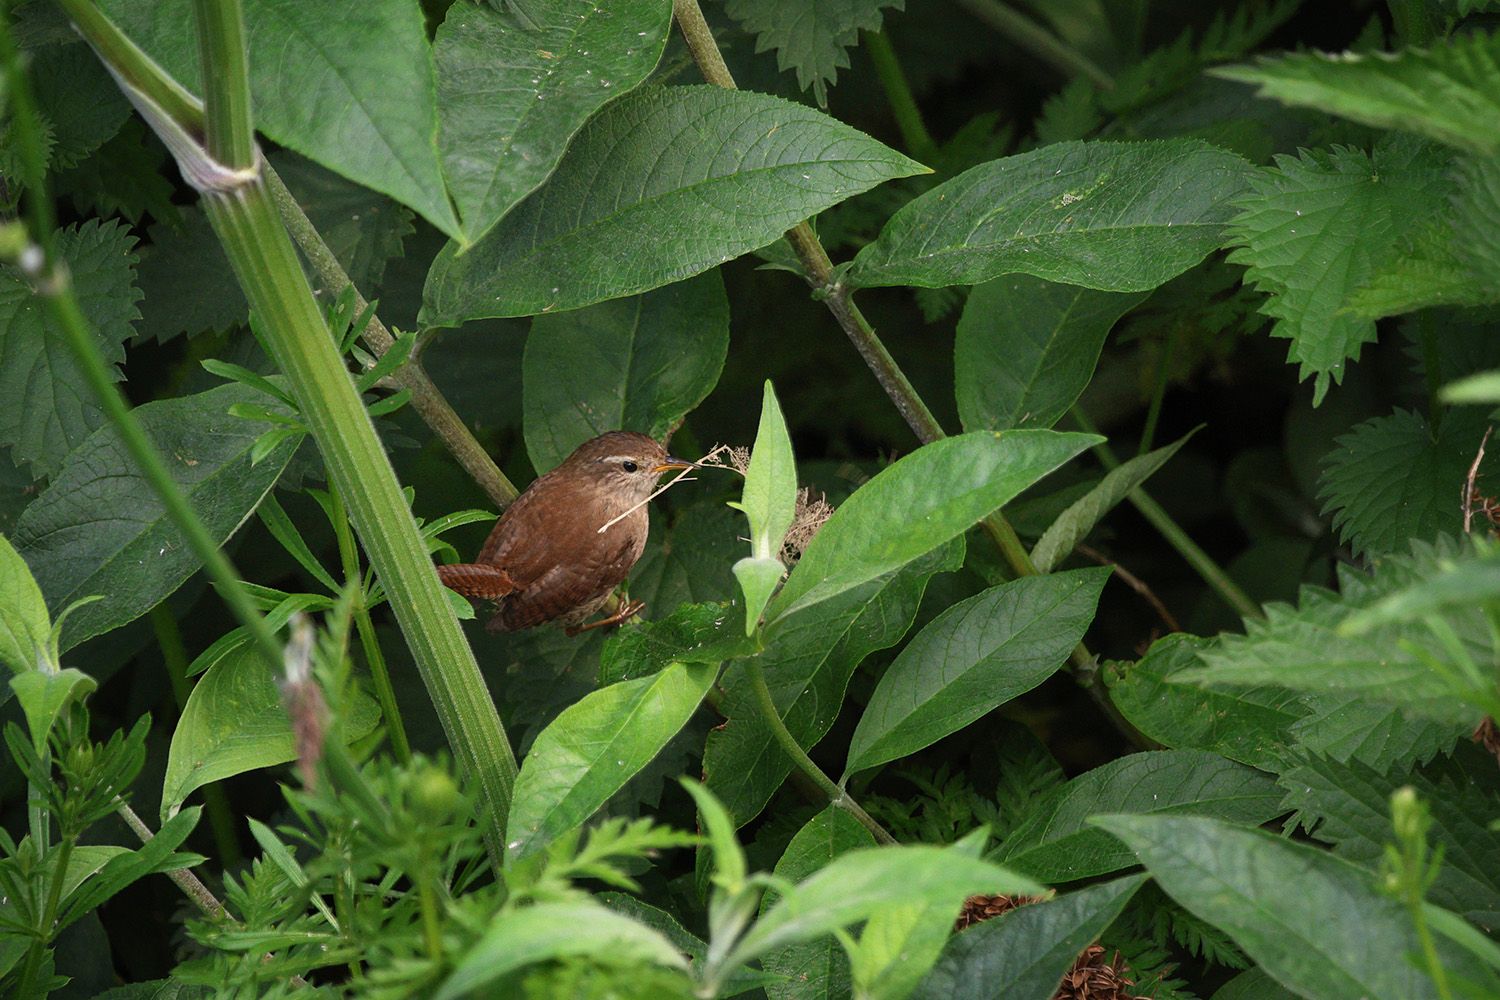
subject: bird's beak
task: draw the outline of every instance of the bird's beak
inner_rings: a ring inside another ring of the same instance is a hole
[[[654,474],[660,474],[671,471],[675,471],[696,468],[696,463],[674,457],[668,456],[663,462],[659,464],[652,470]]]

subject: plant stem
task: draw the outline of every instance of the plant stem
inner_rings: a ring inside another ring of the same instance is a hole
[[[754,656],[743,661],[762,716],[779,745],[800,771],[812,780],[827,797],[830,803],[848,812],[882,844],[896,844],[895,838],[863,810],[853,798],[835,782],[811,759],[785,725],[768,687],[761,664]]]
[[[1144,489],[1138,487],[1126,497],[1164,538],[1221,597],[1234,610],[1245,618],[1256,619],[1264,617],[1259,605],[1208,555]],[[1121,464],[1106,442],[1093,448],[1096,455],[1107,469],[1112,470]],[[1074,420],[1083,431],[1097,434],[1097,429],[1077,405],[1070,410]]]
[[[427,374],[417,358],[413,357],[389,377],[395,384],[410,391],[412,408],[499,509],[503,510],[518,494],[517,489],[501,471]],[[352,286],[349,276],[277,173],[268,164],[263,168],[267,186],[283,222],[320,281],[335,295]],[[375,355],[381,356],[393,346],[394,338],[377,316],[372,316],[361,338]],[[362,312],[369,303],[355,288],[355,312]]]
[[[919,161],[928,161],[937,153],[937,146],[926,126],[905,74],[890,40],[884,32],[865,32],[864,39],[866,48],[871,58],[908,152]]]
[[[166,871],[168,876],[198,908],[208,917],[218,919],[227,916],[223,905],[192,871],[185,869]],[[144,844],[149,842],[155,835],[125,801],[116,799],[116,812]]]
[[[1175,325],[1168,328],[1154,382],[1153,390],[1137,451],[1137,455],[1143,455],[1151,450],[1163,404],[1164,396],[1170,376],[1171,362],[1176,349],[1177,331]]]
[[[215,162],[235,170],[251,167],[257,158],[251,114],[249,72],[242,12],[240,0],[195,0],[194,5],[199,54],[204,67],[219,74],[219,78],[206,87],[205,142],[208,153]]]
[[[337,490],[330,490],[330,503],[345,585],[357,588],[353,613],[361,645],[395,756],[400,763],[407,764],[411,759],[411,752],[403,721],[390,679],[386,663],[368,610],[356,545],[344,507]]]
[[[1103,89],[1113,89],[1114,81],[1108,74],[1084,54],[1061,40],[1043,26],[1015,9],[997,0],[958,0],[961,6],[1038,59],[1050,64],[1067,76],[1081,75]]]
[[[148,615],[159,646],[170,682],[179,715],[186,707],[192,689],[187,677],[189,662],[178,624],[165,601],[155,606]],[[237,867],[243,859],[234,827],[234,820],[224,788],[220,783],[212,783],[204,787],[205,803],[221,865],[227,868]]]

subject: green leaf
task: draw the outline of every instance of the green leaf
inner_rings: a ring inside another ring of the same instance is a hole
[[[1373,320],[1348,309],[1357,291],[1402,254],[1403,238],[1443,210],[1443,176],[1448,166],[1446,154],[1403,137],[1380,143],[1372,157],[1348,147],[1303,152],[1302,157],[1276,156],[1276,169],[1255,172],[1251,180],[1251,192],[1238,202],[1242,210],[1231,222],[1230,235],[1239,247],[1227,259],[1247,266],[1246,281],[1271,296],[1261,310],[1277,320],[1271,335],[1292,340],[1287,359],[1300,365],[1300,378],[1316,376],[1315,403],[1321,400],[1331,383],[1341,383],[1347,359],[1358,359],[1362,345],[1376,340]]]
[[[1411,957],[1421,950],[1412,920],[1400,902],[1381,891],[1376,875],[1307,845],[1292,843],[1266,833],[1200,817],[1108,816],[1096,823],[1125,841],[1166,892],[1190,912],[1229,933],[1245,952],[1280,983],[1311,1000],[1348,1000],[1359,997],[1436,998],[1436,990]],[[1500,989],[1500,983],[1471,956],[1445,939],[1435,941],[1440,961],[1450,975],[1468,978],[1489,991]]]
[[[724,963],[732,967],[788,944],[812,940],[867,918],[888,907],[921,904],[950,906],[955,914],[966,895],[978,893],[1032,894],[1043,890],[1039,885],[1000,866],[967,855],[958,848],[916,845],[856,849],[843,853],[806,880],[790,888],[744,935]]]
[[[0,448],[9,444],[13,461],[29,464],[34,477],[55,476],[62,467],[66,456],[106,419],[65,345],[66,340],[45,300],[35,296],[28,282],[13,268],[0,265],[0,398],[10,402],[0,408]],[[134,287],[135,239],[128,228],[115,221],[88,220],[79,227],[70,227],[58,233],[57,250],[67,267],[74,294],[113,379],[121,379],[117,365],[124,360],[124,344],[132,335],[140,292]]]
[[[647,765],[694,714],[717,673],[717,664],[674,664],[659,673],[596,690],[566,709],[540,733],[525,758],[517,778],[507,828],[507,858],[513,861],[535,852],[560,834],[582,824],[636,773]]]
[[[648,962],[675,968],[686,968],[687,963],[679,951],[660,933],[587,899],[539,903],[522,908],[503,909],[491,922],[477,942],[457,962],[456,967],[435,993],[433,1000],[447,1000],[470,995],[510,972],[535,963],[570,957],[590,956],[616,964]]]
[[[813,748],[833,724],[855,667],[869,654],[897,643],[910,627],[930,577],[936,572],[955,570],[962,565],[963,545],[956,541],[895,572],[795,614],[769,636],[760,657],[771,695],[788,729],[804,748]],[[756,816],[794,768],[763,718],[743,671],[730,669],[721,681],[725,695],[718,708],[726,721],[709,733],[704,752],[703,771],[705,782],[721,798],[738,826]]]
[[[904,9],[904,0],[822,0],[816,3],[806,3],[801,0],[726,0],[725,11],[746,31],[756,35],[756,53],[776,49],[778,68],[783,71],[795,69],[799,86],[805,91],[812,87],[818,106],[827,107],[827,87],[834,82],[838,69],[849,67],[848,49],[857,44],[860,31],[879,32],[883,17],[883,8]]]
[[[1412,539],[1432,540],[1443,534],[1457,536],[1463,531],[1459,492],[1480,445],[1486,423],[1484,412],[1474,409],[1450,410],[1435,434],[1423,416],[1411,410],[1397,409],[1389,415],[1368,420],[1336,440],[1337,447],[1326,459],[1319,494],[1340,535],[1358,555],[1403,551]]]
[[[1441,402],[1453,405],[1472,404],[1493,404],[1500,403],[1500,370],[1483,372],[1464,378],[1445,386],[1440,395]]]
[[[858,253],[848,279],[855,286],[976,284],[1017,272],[1084,287],[1125,292],[1147,291],[1188,269],[1221,245],[1232,210],[1229,203],[1246,188],[1254,168],[1239,156],[1194,139],[1142,142],[1065,142],[981,164],[926,192],[897,211],[875,242]]]
[[[912,1000],[986,1000],[998,996],[1011,1000],[1051,1000],[1063,975],[1082,952],[1113,922],[1145,881],[1145,876],[1135,875],[1059,896],[1047,901],[1022,906],[968,928],[950,941],[937,965],[912,995]]]
[[[1043,882],[1067,882],[1133,867],[1136,858],[1114,838],[1087,824],[1090,817],[1103,813],[1188,814],[1251,824],[1268,822],[1286,811],[1274,777],[1208,752],[1192,750],[1171,750],[1133,754],[1104,764],[1056,788],[1028,809],[1027,817],[992,857]]]
[[[73,667],[60,670],[32,669],[11,678],[10,684],[25,715],[34,746],[40,756],[46,746],[49,735],[58,718],[71,702],[85,697],[96,689],[97,681]]]
[[[51,622],[42,593],[25,562],[5,536],[0,533],[0,662],[18,674],[34,670],[56,669],[51,648]]]
[[[1428,832],[1429,841],[1443,849],[1442,863],[1426,895],[1427,900],[1486,928],[1500,924],[1500,834],[1491,823],[1500,810],[1500,800],[1471,781],[1459,785],[1436,782],[1422,774],[1396,771],[1385,776],[1359,763],[1341,763],[1325,757],[1310,756],[1282,775],[1281,783],[1287,794],[1285,805],[1298,811],[1299,818],[1318,840],[1333,844],[1337,855],[1372,870],[1380,868],[1387,844],[1394,840],[1390,808],[1390,795],[1403,785],[1413,787],[1434,820]]]
[[[435,37],[441,154],[450,192],[458,208],[466,241],[475,242],[523,197],[540,184],[555,167],[573,134],[607,101],[641,84],[660,58],[672,19],[669,0],[630,0],[602,6],[589,0],[545,0],[527,6],[532,26],[522,31],[516,20],[481,4],[457,3],[451,6]]]
[[[63,631],[62,650],[135,619],[178,588],[200,565],[112,427],[102,427],[71,453],[45,491],[28,506],[16,526],[13,541],[30,566],[51,608],[60,609],[81,598],[97,594],[104,596],[69,617]],[[264,397],[241,385],[227,385],[194,395],[146,403],[134,411],[149,439],[169,463],[170,471],[213,538],[222,543],[251,515],[289,460],[294,449],[287,443],[258,465],[250,464],[250,450],[265,425],[228,416],[226,409],[237,402],[258,401]]]
[[[683,776],[679,780],[695,801],[700,819],[699,827],[706,836],[714,857],[714,882],[731,893],[739,892],[747,877],[747,859],[735,835],[735,826],[728,812],[705,785]]]
[[[86,45],[62,44],[43,47],[29,53],[28,68],[35,107],[50,128],[52,142],[48,164],[49,170],[60,171],[83,162],[119,131],[131,114],[130,107],[94,53]]]
[[[635,430],[660,440],[707,396],[719,379],[729,342],[729,309],[720,275],[717,270],[640,295],[606,302],[575,312],[535,318],[528,334],[522,368],[525,441],[534,467],[540,474],[555,467],[582,442],[612,429]]]
[[[766,614],[769,626],[800,609],[828,599],[893,570],[967,530],[1048,473],[1102,439],[1094,435],[1036,430],[976,432],[948,438],[923,446],[877,474],[842,503],[813,539]]]
[[[907,645],[881,678],[852,737],[846,770],[849,774],[912,754],[967,726],[1000,705],[1037,686],[1059,668],[1092,622],[1099,595],[1111,571],[1097,568],[1016,580],[990,589],[947,608]]]
[[[576,308],[676,282],[769,243],[799,221],[886,180],[922,172],[923,167],[857,131],[812,109],[765,95],[706,86],[648,87],[614,102],[581,129],[550,179],[502,220],[486,238],[460,257],[450,244],[437,259],[428,277],[422,323],[448,327],[478,317],[529,315]]]
[[[1412,132],[1488,156],[1500,154],[1500,35],[1465,31],[1424,49],[1406,48],[1396,53],[1344,54],[1296,53],[1259,61],[1256,65],[1213,69],[1214,75],[1259,86],[1258,94],[1289,104],[1310,107],[1369,125]]]
[[[752,555],[735,563],[732,569],[745,597],[745,629],[747,635],[754,634],[760,623],[761,615],[785,572],[779,557],[786,534],[794,520],[797,489],[797,474],[789,435],[770,381],[764,383],[763,402],[757,436],[745,474],[741,500],[736,506],[746,514],[749,526]]]
[[[211,1000],[213,993],[209,987],[188,984],[174,978],[133,983],[113,988],[95,995],[91,1000]]]
[[[204,785],[252,770],[274,766],[296,759],[296,741],[276,679],[268,670],[254,645],[240,645],[219,659],[194,686],[172,738],[162,789],[162,816],[172,816],[191,793]],[[373,700],[361,694],[353,698],[341,720],[340,733],[351,742],[370,734],[379,720],[379,711]]]
[[[255,123],[267,136],[342,175],[409,206],[450,237],[463,236],[445,189],[438,153],[435,68],[420,8],[403,0],[370,0],[352,6],[337,0],[246,0],[244,7]],[[145,5],[129,0],[105,0],[99,5],[132,38],[189,90],[203,92],[196,33],[186,29],[196,21],[190,0],[163,0]]]
[[[769,951],[762,958],[762,967],[779,978],[764,987],[770,1000],[800,1000],[811,997],[831,997],[847,995],[851,988],[849,965],[837,943],[831,937],[789,944]],[[875,847],[873,836],[844,809],[830,805],[812,817],[792,838],[774,868],[774,874],[792,883],[804,881],[839,856],[856,849]],[[762,914],[771,906],[774,897],[768,896],[762,900]]]
[[[1120,317],[1145,298],[1143,293],[1107,292],[1053,282],[1023,274],[1013,274],[978,285],[971,291],[957,326],[955,345],[955,394],[964,430],[1003,430],[1014,427],[1051,427],[1075,402],[1093,376],[1107,334]]]
[[[1032,549],[1031,560],[1039,573],[1048,573],[1072,552],[1075,547],[1097,526],[1104,516],[1166,463],[1196,433],[1195,429],[1171,444],[1131,459],[1112,470],[1091,490],[1068,507],[1047,529]]]
[[[182,334],[194,335],[207,330],[222,331],[247,321],[250,310],[217,237],[201,209],[191,205],[182,209],[180,225],[156,224],[149,228],[149,246],[142,249],[138,280],[145,296],[140,309],[143,334],[164,342]]]
[[[760,616],[786,571],[779,559],[746,557],[737,561],[731,569],[739,583],[745,600],[745,632],[747,636],[753,635],[760,622]]]
[[[125,888],[147,875],[166,869],[164,865],[179,869],[183,864],[173,862],[174,853],[196,827],[201,812],[196,806],[185,810],[165,821],[153,837],[137,850],[118,854],[110,858],[96,874],[82,883],[60,909],[56,926],[57,932],[96,909]]]
[[[1236,976],[1213,994],[1212,1000],[1299,1000],[1298,996],[1279,984],[1263,970],[1257,967],[1245,971]]]
[[[643,622],[632,628],[622,630],[606,639],[600,654],[600,686],[655,674],[673,663],[715,663],[754,652],[753,646],[738,627],[738,620],[725,604],[717,603],[681,604],[665,617]]]

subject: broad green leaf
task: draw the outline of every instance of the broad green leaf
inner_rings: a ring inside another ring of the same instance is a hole
[[[586,899],[544,902],[520,908],[502,909],[471,948],[457,960],[456,966],[434,995],[432,1000],[446,1000],[483,993],[474,993],[507,973],[535,963],[571,957],[595,956],[615,964],[652,963],[683,969],[688,964],[676,947],[657,931]]]
[[[1435,433],[1423,416],[1405,408],[1367,421],[1337,439],[1335,450],[1326,459],[1319,494],[1340,535],[1359,554],[1402,552],[1412,539],[1431,540],[1442,534],[1457,536],[1463,531],[1459,490],[1476,455],[1486,426],[1485,412],[1471,408],[1451,410]],[[1493,457],[1483,465],[1481,476],[1495,468]]]
[[[1144,299],[1145,294],[1101,291],[1049,281],[1024,274],[1012,274],[980,284],[971,291],[957,325],[955,344],[955,394],[964,430],[1003,430],[1014,427],[1051,427],[1072,406],[1092,378],[1107,334],[1119,318]]]
[[[1299,1000],[1298,996],[1279,984],[1263,970],[1257,967],[1239,974],[1213,994],[1212,1000]]]
[[[1028,577],[998,586],[950,606],[911,641],[882,676],[851,739],[846,775],[912,754],[965,727],[998,706],[1037,686],[1060,667],[1091,624],[1101,590],[1111,571],[1097,568],[1050,575]]]
[[[1134,855],[1114,838],[1087,824],[1090,817],[1103,813],[1188,814],[1251,824],[1265,823],[1286,812],[1274,777],[1208,752],[1192,750],[1168,750],[1133,754],[1104,764],[1058,787],[1028,809],[1027,817],[992,857],[1019,871],[1049,883],[1074,881],[1128,868],[1136,863]]]
[[[1500,801],[1475,782],[1458,783],[1434,781],[1423,774],[1396,771],[1384,776],[1360,763],[1341,763],[1325,757],[1309,756],[1280,777],[1287,794],[1285,807],[1297,809],[1299,818],[1318,840],[1335,845],[1335,854],[1372,870],[1380,867],[1387,844],[1393,842],[1390,797],[1400,786],[1413,786],[1434,821],[1428,832],[1429,842],[1444,849],[1442,862],[1426,895],[1427,900],[1486,928],[1500,924],[1500,833],[1490,825],[1500,811]]]
[[[478,317],[527,315],[575,308],[656,288],[692,276],[772,241],[801,220],[886,180],[922,172],[921,166],[850,127],[809,108],[765,95],[706,86],[648,87],[614,102],[581,129],[552,176],[461,257],[450,244],[438,258],[428,276],[422,322],[447,327]]]
[[[1230,234],[1238,247],[1227,259],[1247,266],[1246,281],[1271,296],[1261,310],[1277,320],[1271,336],[1292,340],[1287,361],[1299,364],[1300,378],[1316,377],[1314,402],[1320,401],[1331,383],[1341,383],[1347,360],[1358,359],[1362,345],[1375,341],[1374,320],[1347,309],[1357,291],[1385,267],[1402,255],[1404,238],[1443,210],[1447,153],[1406,137],[1381,142],[1372,156],[1348,147],[1303,152],[1302,157],[1277,156],[1276,169],[1257,171],[1251,179],[1251,192],[1237,203],[1242,210],[1231,222]]]
[[[276,679],[267,669],[256,648],[247,644],[238,647],[218,660],[194,686],[172,738],[162,789],[162,816],[172,816],[191,793],[204,785],[252,770],[273,766],[297,759],[293,730]],[[377,706],[367,695],[352,699],[342,720],[341,732],[346,740],[355,741],[371,733],[380,718]]]
[[[28,53],[27,67],[34,101],[51,141],[47,166],[50,173],[64,170],[88,159],[102,145],[119,131],[131,114],[130,107],[99,60],[86,45],[59,44],[42,47]]]
[[[848,49],[857,45],[860,31],[879,32],[883,18],[883,8],[904,9],[904,0],[823,0],[809,4],[801,0],[727,0],[725,10],[745,31],[756,35],[756,53],[776,49],[778,66],[781,71],[795,70],[799,86],[805,91],[811,88],[820,107],[827,107],[827,87],[833,83],[839,68],[849,68]]]
[[[757,435],[745,476],[741,499],[737,505],[748,520],[752,555],[735,563],[733,570],[745,597],[745,627],[747,636],[753,634],[760,623],[761,615],[785,571],[780,555],[784,539],[794,520],[797,489],[797,474],[789,435],[770,381],[764,383],[763,402]]]
[[[626,916],[660,933],[679,950],[691,958],[690,974],[696,979],[705,962],[708,944],[684,928],[677,918],[668,912],[627,894],[611,891],[593,893],[593,898],[610,909]],[[721,998],[729,998],[754,989],[766,988],[777,983],[777,977],[751,969],[743,968],[729,974],[724,980],[715,996]]]
[[[974,432],[927,444],[878,473],[841,504],[815,536],[766,614],[768,624],[892,571],[967,530],[1048,473],[1102,439],[1094,435],[1036,430],[1018,430],[1003,432]]]
[[[1135,875],[1020,907],[969,928],[950,941],[939,961],[912,995],[913,1000],[987,1000],[1001,996],[1008,1000],[1050,1000],[1064,974],[1080,954],[1113,922],[1145,881],[1145,876]]]
[[[0,265],[0,398],[8,402],[0,408],[0,447],[10,446],[13,461],[28,464],[35,478],[57,475],[69,453],[105,422],[104,414],[65,345],[66,341],[49,308],[16,269]],[[124,360],[124,343],[132,337],[140,293],[135,287],[135,236],[118,222],[90,220],[59,232],[56,249],[69,270],[71,288],[112,378],[119,381],[118,364]]]
[[[1200,817],[1108,816],[1096,822],[1126,843],[1168,894],[1195,915],[1229,933],[1239,946],[1275,979],[1310,1000],[1350,1000],[1361,997],[1437,998],[1435,986],[1410,958],[1421,951],[1415,928],[1402,904],[1381,890],[1377,875],[1309,846],[1293,843],[1264,832]],[[1439,958],[1450,975],[1468,978],[1488,991],[1500,990],[1500,981],[1457,946],[1440,937],[1435,941]]]
[[[739,627],[739,619],[726,604],[719,603],[682,604],[665,617],[642,622],[607,638],[600,653],[600,685],[604,686],[657,673],[673,663],[716,663],[755,652],[752,644]]]
[[[462,235],[445,188],[438,154],[435,69],[420,7],[402,0],[371,0],[351,5],[338,0],[246,0],[244,7],[255,123],[267,136],[350,179],[388,195],[415,210],[443,232],[458,239]],[[189,89],[202,94],[201,71],[191,0],[103,0],[100,6],[137,43]]]
[[[527,338],[522,368],[525,441],[534,467],[540,474],[556,466],[582,442],[612,429],[635,430],[660,440],[707,396],[719,379],[729,341],[729,311],[721,277],[715,271],[650,292],[559,315],[536,317]]]
[[[756,922],[735,947],[725,964],[731,966],[758,958],[774,948],[819,937],[868,918],[887,907],[917,904],[949,905],[955,913],[966,896],[978,893],[1034,894],[1043,891],[1041,886],[1000,866],[967,855],[955,847],[916,845],[853,849],[839,856],[806,880],[790,888]]]
[[[97,594],[104,597],[70,614],[63,629],[62,651],[134,619],[175,591],[200,565],[112,427],[102,427],[71,453],[45,491],[28,506],[16,526],[13,538],[54,612],[81,598]],[[133,411],[212,537],[221,543],[236,531],[275,482],[294,450],[289,441],[256,466],[250,463],[250,450],[267,425],[226,414],[231,404],[263,401],[259,394],[241,385],[226,385],[203,393],[147,403]]]
[[[927,287],[980,283],[1005,274],[1020,273],[1089,288],[1126,292],[1147,292],[1194,265],[1221,245],[1234,199],[1245,190],[1254,168],[1238,155],[1190,138],[1143,142],[1065,142],[981,164],[917,197],[894,214],[875,242],[860,251],[848,276],[853,286],[913,285]]]
[[[39,755],[47,744],[48,736],[57,719],[72,701],[85,697],[96,689],[97,681],[73,667],[60,670],[32,669],[11,678],[10,684],[25,715],[34,746]]]
[[[94,1000],[211,1000],[214,992],[208,987],[188,984],[176,979],[161,979],[134,983],[113,988],[95,995]]]
[[[694,714],[717,673],[717,664],[674,664],[659,673],[596,690],[565,710],[540,733],[525,758],[516,781],[507,828],[507,857],[515,861],[545,846],[559,834],[582,824],[639,770],[647,765]]]
[[[142,334],[164,342],[180,335],[193,335],[206,331],[222,331],[248,320],[249,306],[229,264],[228,259],[204,212],[198,206],[185,206],[179,224],[156,223],[149,228],[149,245],[142,249],[138,275],[144,299],[140,306]]]
[[[59,911],[56,927],[59,931],[94,910],[125,888],[146,875],[194,863],[174,853],[196,826],[201,811],[196,807],[184,810],[164,822],[153,837],[138,849],[117,854],[111,857],[96,874],[86,880],[67,899]]]
[[[816,745],[837,718],[853,670],[869,654],[896,644],[911,626],[930,577],[936,572],[956,570],[963,564],[963,545],[956,541],[925,556],[897,572],[865,584],[829,601],[795,613],[769,637],[760,657],[772,698],[788,729],[806,750]],[[703,761],[704,779],[740,826],[756,816],[794,768],[763,718],[743,671],[730,669],[722,681],[724,696],[718,707],[726,721],[708,734]]]
[[[17,673],[58,667],[51,660],[51,623],[44,598],[26,563],[4,535],[0,533],[0,663]]]
[[[762,959],[762,967],[779,978],[765,987],[767,995],[772,1000],[802,1000],[806,998],[843,996],[850,991],[849,965],[837,942],[828,937],[785,945],[767,952]],[[854,849],[875,847],[872,835],[845,810],[831,805],[812,817],[793,837],[775,866],[774,874],[793,883],[805,880],[839,856]],[[761,913],[770,908],[776,897],[769,895],[762,900]]]
[[[1129,460],[1112,470],[1090,491],[1067,508],[1047,529],[1032,549],[1031,560],[1039,573],[1048,573],[1072,552],[1109,512],[1172,458],[1193,434],[1196,429],[1171,444]]]
[[[1489,371],[1473,375],[1447,385],[1441,392],[1442,401],[1449,404],[1500,404],[1500,371]]]
[[[1490,156],[1500,153],[1500,34],[1461,33],[1424,49],[1408,48],[1396,53],[1293,53],[1253,64],[1212,70],[1215,75],[1259,86],[1259,94],[1289,104],[1311,107],[1370,125],[1421,134],[1453,146]]]
[[[485,5],[454,3],[434,40],[442,161],[449,189],[458,208],[466,241],[476,242],[512,207],[545,179],[560,159],[569,140],[585,121],[609,100],[636,87],[656,65],[665,44],[671,17],[670,0],[628,0],[601,5],[589,0],[540,0],[527,6],[532,26],[523,30],[516,19]]]

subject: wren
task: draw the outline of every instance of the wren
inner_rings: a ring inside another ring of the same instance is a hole
[[[670,457],[661,444],[644,434],[615,430],[586,441],[556,468],[535,480],[508,508],[493,529],[474,563],[437,566],[443,584],[466,597],[496,601],[497,610],[486,626],[490,631],[516,631],[558,621],[572,633],[625,621],[642,611],[645,603],[631,600],[607,618],[585,624],[603,605],[642,554],[650,527],[646,503],[664,472],[694,467],[693,463]],[[621,518],[601,532],[600,527]]]

